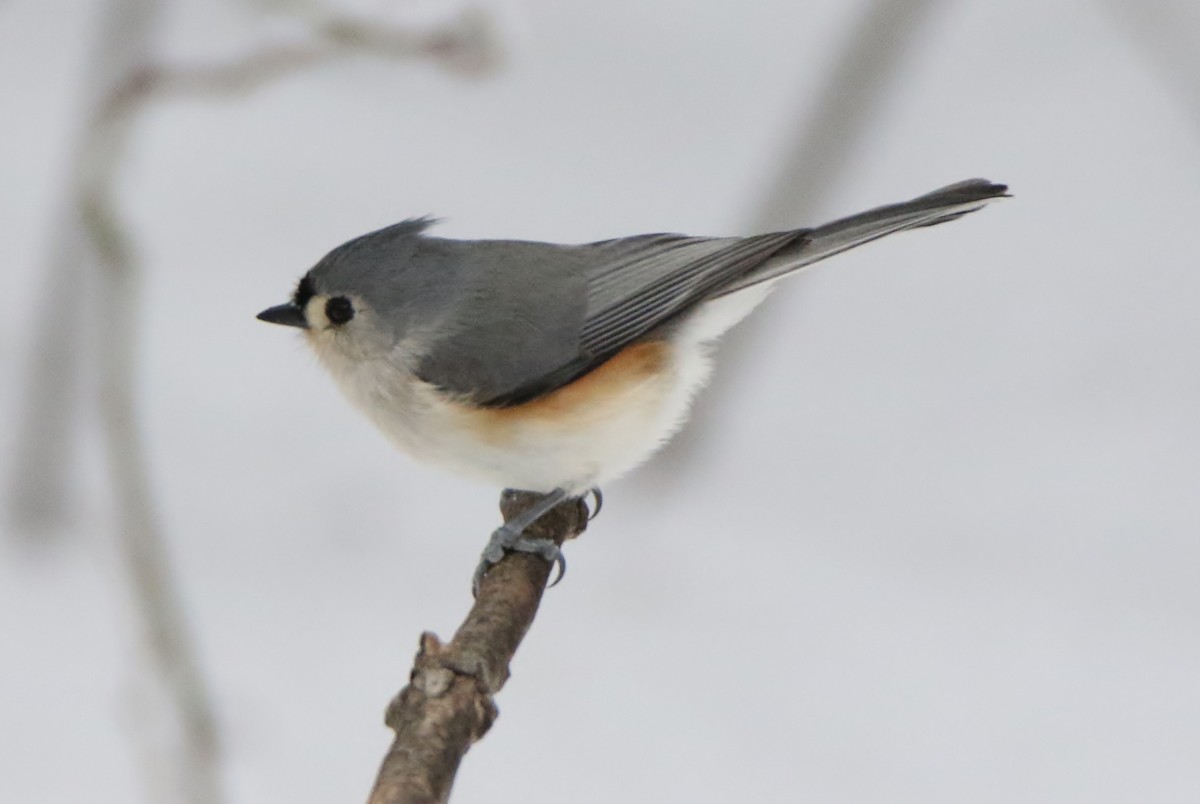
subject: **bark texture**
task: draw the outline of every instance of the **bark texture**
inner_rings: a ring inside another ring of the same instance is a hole
[[[384,720],[396,734],[380,769],[368,804],[428,804],[447,801],[459,764],[470,746],[485,735],[498,714],[493,698],[509,677],[509,664],[535,616],[549,577],[550,565],[539,556],[521,553],[508,555],[484,576],[475,603],[451,641],[445,645],[433,633],[423,633],[408,685],[391,701]],[[525,531],[530,537],[551,539],[559,545],[585,530],[589,511],[580,499],[562,502]],[[541,495],[505,490],[500,505],[505,521],[531,507]]]

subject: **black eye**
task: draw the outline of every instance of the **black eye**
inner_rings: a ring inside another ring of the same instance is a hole
[[[354,316],[355,312],[352,304],[349,299],[343,296],[330,298],[326,303],[325,308],[325,313],[328,320],[335,325],[341,325],[351,320]]]

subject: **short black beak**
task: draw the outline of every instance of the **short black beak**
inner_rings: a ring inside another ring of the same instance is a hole
[[[303,310],[291,302],[269,308],[259,313],[256,317],[260,320],[271,323],[307,329],[308,324]]]

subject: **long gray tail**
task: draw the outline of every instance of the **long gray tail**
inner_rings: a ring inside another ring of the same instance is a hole
[[[756,270],[721,290],[722,295],[794,272],[810,264],[898,231],[943,223],[982,208],[995,199],[1008,196],[1007,186],[982,179],[971,179],[944,187],[909,201],[880,207],[813,228],[795,244],[778,253]]]

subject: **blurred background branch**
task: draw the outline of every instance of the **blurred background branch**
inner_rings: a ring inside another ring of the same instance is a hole
[[[200,95],[208,97],[246,93],[291,73],[320,66],[335,59],[363,55],[393,60],[425,60],[464,75],[484,75],[499,65],[499,49],[486,15],[476,9],[467,9],[449,25],[423,30],[383,26],[374,20],[345,16],[322,16],[314,24],[312,41],[306,43],[269,45],[225,63],[148,66],[124,87],[125,95],[181,98]]]
[[[47,266],[48,286],[28,368],[29,383],[9,502],[18,532],[45,535],[63,527],[71,494],[68,479],[76,429],[73,404],[81,382],[85,321],[94,325],[98,409],[116,508],[118,537],[152,670],[171,711],[150,713],[161,729],[139,724],[143,764],[152,801],[215,804],[222,801],[217,723],[179,589],[172,575],[165,534],[157,510],[138,411],[139,305],[143,270],[114,190],[142,109],[152,100],[197,96],[221,96],[251,91],[281,77],[341,57],[362,54],[394,60],[425,59],[462,74],[479,75],[496,66],[499,53],[486,16],[470,10],[448,24],[418,31],[334,13],[313,16],[312,43],[265,46],[232,61],[196,66],[158,65],[151,55],[162,4],[156,0],[112,0],[105,9],[89,73],[88,107]],[[161,733],[170,733],[179,750],[163,750]],[[88,293],[94,267],[96,293]]]
[[[852,161],[888,95],[895,90],[903,61],[919,39],[920,28],[930,21],[943,0],[874,0],[866,5],[842,43],[841,49],[823,82],[823,90],[810,109],[807,104],[795,114],[794,135],[787,139],[788,148],[777,160],[778,168],[746,226],[747,233],[775,231],[816,224],[829,196],[848,171]],[[769,303],[723,337],[718,350],[723,359],[709,389],[696,399],[690,422],[665,449],[662,459],[650,463],[642,472],[660,486],[687,477],[677,466],[698,460],[707,434],[714,431],[716,411],[729,401],[725,390],[748,378],[758,363],[750,357],[764,330],[770,327],[773,306]],[[785,285],[778,293],[797,292]]]
[[[52,236],[46,267],[47,286],[27,369],[26,396],[24,400],[7,504],[18,534],[44,534],[65,526],[72,491],[69,486],[69,468],[77,427],[74,404],[79,397],[85,342],[81,336],[84,322],[94,311],[87,308],[89,269],[98,261],[97,245],[84,220],[84,197],[105,195],[128,133],[114,125],[109,111],[112,99],[148,59],[160,8],[160,0],[110,0],[101,12],[98,32],[87,67],[83,97],[84,111],[58,213],[50,229]]]
[[[422,31],[380,25],[376,21],[337,14],[312,14],[312,42],[267,46],[230,62],[185,66],[152,64],[149,59],[154,23],[161,5],[157,0],[113,0],[102,15],[102,28],[88,72],[91,81],[85,94],[88,109],[78,143],[47,262],[46,314],[37,318],[39,329],[27,370],[27,391],[7,505],[18,533],[48,533],[65,526],[70,498],[69,471],[75,433],[74,406],[80,381],[81,324],[93,311],[86,309],[87,264],[96,260],[94,249],[101,238],[112,241],[122,228],[115,216],[89,233],[82,207],[90,204],[94,223],[106,215],[97,204],[109,205],[111,184],[120,168],[136,104],[154,97],[212,96],[248,92],[284,75],[342,57],[365,54],[394,60],[425,59],[464,75],[482,75],[498,65],[500,54],[495,34],[483,12],[470,8],[449,24]]]
[[[1197,38],[1200,33],[1200,5],[1182,0],[1101,0],[1100,4],[1108,11],[1123,32],[1143,53],[1169,90],[1174,93],[1193,118],[1193,122],[1200,127],[1200,49],[1197,45]]]
[[[858,20],[846,36],[841,50],[823,81],[823,90],[812,106],[798,111],[794,124],[795,135],[788,140],[789,149],[780,154],[772,180],[746,226],[748,231],[778,231],[814,222],[847,171],[888,96],[894,94],[903,72],[900,65],[920,39],[921,30],[932,18],[944,0],[909,0],[903,4],[887,0],[874,0],[864,7]]]

